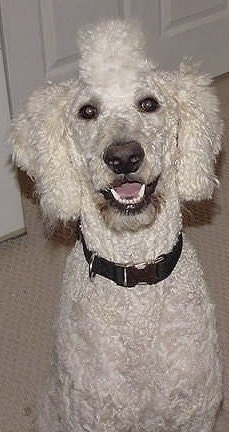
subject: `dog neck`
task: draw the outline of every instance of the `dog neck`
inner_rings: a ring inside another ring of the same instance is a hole
[[[95,206],[91,208],[86,196],[84,200],[81,213],[81,221],[82,231],[88,248],[100,256],[108,260],[125,265],[132,264],[137,264],[140,262],[149,262],[154,261],[159,255],[169,253],[175,244],[182,227],[182,220],[180,212],[180,204],[178,198],[169,196],[171,197],[163,206],[160,213],[152,226],[140,229],[136,232],[124,231],[120,232],[114,231],[107,226]]]
[[[85,258],[89,266],[89,277],[92,279],[98,274],[114,282],[118,285],[126,287],[133,287],[140,284],[149,285],[155,284],[167,278],[173,271],[179,259],[181,254],[183,241],[182,236],[180,232],[176,243],[168,254],[164,254],[156,258],[155,262],[147,263],[140,263],[137,265],[121,265],[111,261],[109,261],[99,256],[94,252],[88,249],[87,245],[84,238],[81,227],[79,223],[79,232]]]

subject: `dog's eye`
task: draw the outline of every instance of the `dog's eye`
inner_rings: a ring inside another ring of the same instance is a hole
[[[81,118],[87,120],[96,119],[98,116],[98,108],[95,106],[91,104],[85,104],[87,105],[83,105],[79,110],[78,114],[79,118]]]
[[[149,113],[156,111],[160,106],[158,101],[155,98],[151,97],[147,97],[145,98],[140,100],[137,105],[139,110],[139,111]]]

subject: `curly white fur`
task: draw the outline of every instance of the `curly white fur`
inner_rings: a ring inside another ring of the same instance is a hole
[[[44,214],[54,223],[60,218],[64,221],[80,219],[88,247],[105,258],[121,264],[151,262],[159,255],[168,253],[172,248],[182,227],[181,201],[211,198],[216,181],[214,173],[214,160],[219,151],[222,126],[218,114],[218,103],[207,76],[201,76],[189,65],[182,64],[178,72],[168,73],[162,71],[145,56],[143,35],[137,24],[123,21],[109,21],[84,29],[79,36],[80,54],[78,78],[58,85],[50,85],[34,94],[13,124],[11,140],[15,162],[35,179]],[[98,275],[91,281],[88,275],[88,266],[79,243],[68,258],[58,323],[50,388],[41,406],[37,427],[40,432],[131,432],[211,432],[221,397],[221,379],[213,308],[209,301],[201,269],[193,249],[185,238],[181,257],[175,269],[168,278],[154,286],[136,286],[131,290],[117,285]],[[114,142],[134,141],[141,144],[145,156],[142,164],[130,179],[147,184],[159,177],[155,193],[147,208],[132,214],[123,213],[106,201],[101,191],[114,183],[118,177],[104,162],[104,152]],[[138,109],[138,101],[150,96],[156,98],[161,108],[148,114]],[[97,117],[90,120],[81,119],[78,112],[86,103],[97,107]],[[156,210],[155,198],[160,205]]]

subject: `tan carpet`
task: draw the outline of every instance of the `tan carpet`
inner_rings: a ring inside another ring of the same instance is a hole
[[[61,280],[64,264],[72,240],[68,232],[66,242],[63,235],[56,235],[54,240],[45,239],[41,217],[36,204],[24,196],[24,205],[28,232],[26,236],[5,242],[0,245],[0,432],[32,432],[33,428],[34,412],[36,401],[44,387],[45,381],[49,372],[50,352],[52,344],[52,328],[54,315],[59,301]],[[229,74],[216,79],[216,85],[222,104],[222,111],[226,124],[224,143],[224,150],[219,167],[219,173],[221,181],[221,187],[216,193],[214,206],[204,203],[192,208],[192,217],[188,216],[187,224],[191,225],[187,229],[199,253],[205,272],[212,298],[216,305],[221,350],[224,369],[224,382],[225,402],[216,428],[216,432],[229,432],[229,226],[229,87]],[[24,189],[27,193],[31,186],[25,185]]]

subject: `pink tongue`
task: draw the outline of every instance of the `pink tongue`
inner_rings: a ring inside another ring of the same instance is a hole
[[[134,182],[132,183],[125,183],[120,186],[115,188],[115,190],[119,195],[122,198],[133,198],[138,196],[140,190],[142,185],[141,183]]]

